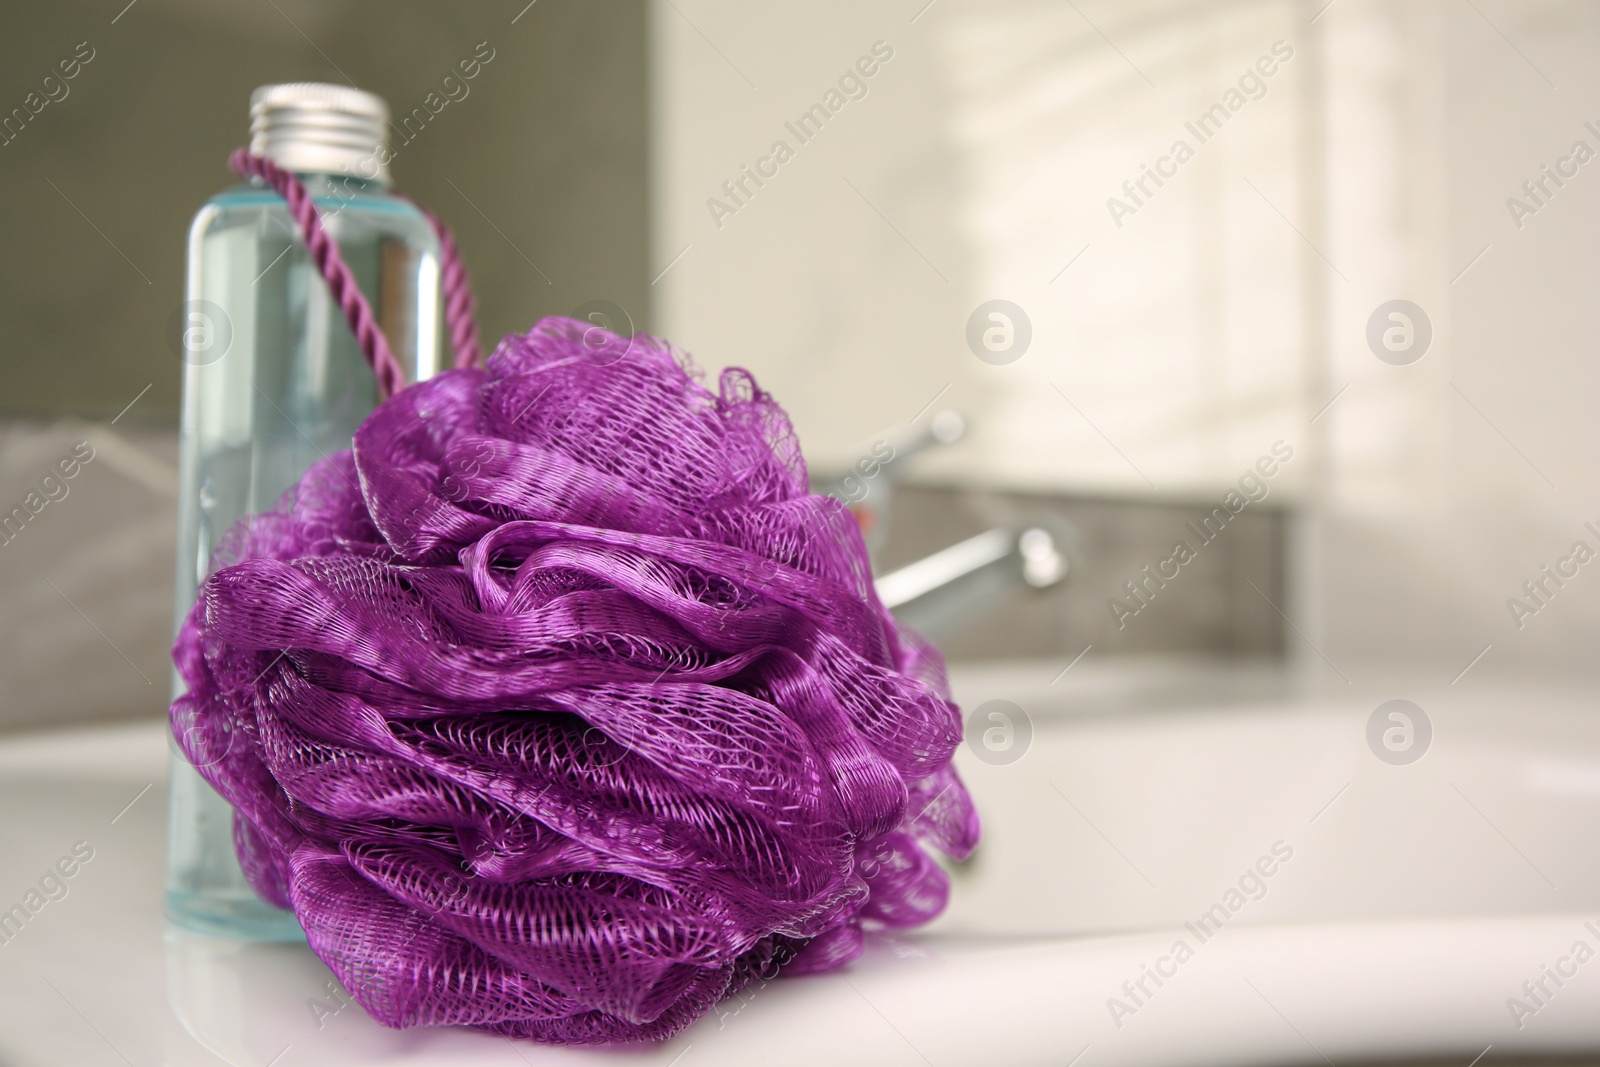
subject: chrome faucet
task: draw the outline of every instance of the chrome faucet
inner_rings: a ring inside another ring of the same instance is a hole
[[[1001,527],[984,532],[878,577],[875,581],[877,592],[885,607],[895,609],[919,600],[968,576],[1013,557],[1019,561],[1021,581],[1031,588],[1042,589],[1057,585],[1067,577],[1071,565],[1052,533],[1041,526],[1028,526],[1022,529]]]
[[[993,528],[877,578],[875,582],[880,599],[890,610],[910,605],[919,613],[947,614],[957,600],[971,599],[971,589],[946,601],[932,594],[959,585],[965,577],[983,572],[988,576],[989,597],[1014,584],[1015,577],[1030,588],[1045,589],[1066,579],[1070,565],[1057,536],[1042,525],[1029,524]],[[903,477],[905,459],[938,446],[955,443],[966,434],[966,422],[957,411],[944,409],[918,428],[886,433],[874,440],[858,462],[836,479],[819,484],[818,489],[842,501],[856,517],[873,557],[884,543],[891,504],[889,489]],[[1013,558],[1020,565],[1012,569],[1000,565]]]

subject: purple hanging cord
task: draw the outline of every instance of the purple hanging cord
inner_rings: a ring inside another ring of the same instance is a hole
[[[378,323],[370,305],[323,224],[321,214],[303,183],[291,172],[241,146],[230,155],[229,166],[242,177],[258,177],[284,197],[317,266],[356,337],[362,353],[377,377],[381,399],[386,399],[406,386],[404,373]],[[475,301],[466,271],[453,237],[441,221],[426,209],[416,205],[435,230],[441,245],[441,284],[456,368],[473,368],[482,364],[475,318]]]

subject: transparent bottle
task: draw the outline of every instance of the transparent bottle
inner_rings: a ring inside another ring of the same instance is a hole
[[[173,342],[185,360],[181,425],[176,610],[179,625],[187,614],[221,536],[242,515],[271,509],[314,461],[350,447],[355,430],[378,401],[377,382],[310,255],[284,200],[268,186],[254,180],[216,195],[196,214],[188,238],[185,304],[173,320]],[[301,83],[261,87],[251,97],[251,151],[295,173],[312,193],[327,228],[369,302],[409,382],[427,378],[440,368],[439,242],[427,219],[408,201],[388,192],[387,107],[377,96],[341,86]],[[263,902],[250,889],[235,858],[232,810],[174,746],[170,780],[166,899],[169,918],[191,929],[257,939],[296,939],[303,936],[293,914]],[[174,697],[184,689],[174,674]]]

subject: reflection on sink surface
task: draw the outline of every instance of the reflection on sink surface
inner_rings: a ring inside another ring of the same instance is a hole
[[[1600,948],[1600,863],[1591,844],[1600,810],[1600,730],[1580,695],[1410,690],[1434,727],[1427,755],[1408,766],[1381,762],[1366,745],[1367,718],[1384,697],[1300,698],[1269,672],[1099,671],[1050,685],[1058,667],[957,672],[954,681],[965,708],[1002,696],[1027,709],[1034,737],[1020,760],[993,766],[964,749],[958,760],[985,817],[986,840],[973,861],[955,870],[950,911],[925,931],[872,938],[866,956],[841,973],[773,982],[736,999],[663,1047],[612,1051],[549,1049],[464,1030],[386,1031],[365,1017],[303,946],[237,943],[166,928],[159,911],[165,741],[159,724],[0,742],[0,907],[18,899],[81,840],[94,854],[0,946],[0,1064],[460,1064],[720,1064],[1212,1063],[1383,1062],[1444,1055],[1463,1065],[1493,1045],[1482,1063],[1600,1048],[1600,962],[1572,962],[1576,942]],[[1556,986],[1547,968],[1573,971]]]

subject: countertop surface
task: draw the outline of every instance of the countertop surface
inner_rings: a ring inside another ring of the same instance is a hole
[[[0,910],[20,904],[28,917],[0,943],[0,1066],[113,1065],[527,1064],[610,1063],[675,1065],[778,1064],[1159,1063],[1347,1062],[1354,1057],[1459,1054],[1464,1065],[1487,1047],[1527,1052],[1600,1048],[1600,962],[1560,963],[1579,941],[1600,947],[1600,906],[1587,911],[1560,895],[1524,914],[1388,917],[1379,909],[1312,923],[1295,918],[1296,891],[1285,882],[1283,911],[1222,930],[1180,965],[1167,960],[1182,929],[1175,923],[1005,934],[1007,915],[985,924],[984,909],[1010,907],[979,878],[959,920],[921,933],[874,938],[865,957],[835,974],[779,980],[748,992],[661,1047],[622,1050],[554,1049],[459,1029],[388,1031],[369,1020],[303,945],[246,944],[172,930],[161,916],[161,884],[167,744],[162,724],[150,723],[80,732],[21,736],[0,743]],[[1469,846],[1540,893],[1545,890],[1505,844],[1485,830]],[[1575,971],[1520,1017],[1509,1006],[1548,964]],[[1134,882],[1089,826],[1072,848],[1090,865]],[[1528,848],[1562,880],[1589,876],[1580,860],[1548,860],[1543,842],[1529,836]],[[1099,719],[1097,736],[1072,745],[1092,759],[1107,759],[1108,721]],[[1133,824],[1118,826],[1093,808],[1100,826],[1139,856]],[[1229,730],[1293,718],[1263,710],[1231,715]],[[1356,819],[1364,779],[1358,779],[1338,816]],[[1170,973],[1162,984],[1145,980],[1129,992],[1153,966]],[[1332,791],[1315,781],[1305,795]]]

